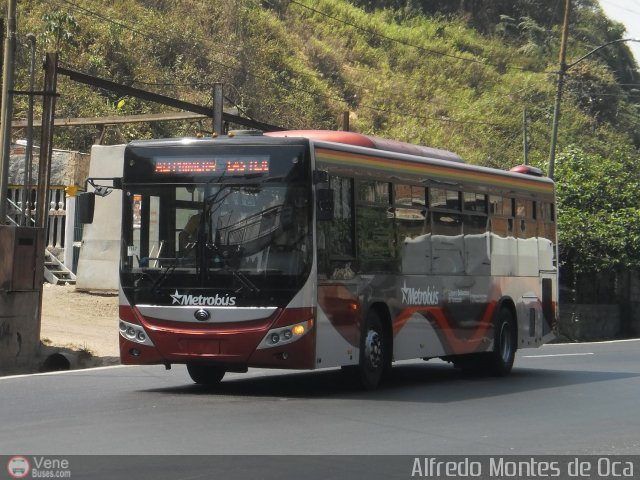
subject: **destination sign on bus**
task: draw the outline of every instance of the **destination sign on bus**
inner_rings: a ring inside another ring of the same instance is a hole
[[[161,174],[187,174],[191,175],[198,174],[224,173],[231,174],[258,173],[268,173],[270,167],[269,156],[243,156],[239,157],[235,156],[224,157],[183,159],[168,158],[155,160],[154,173]]]

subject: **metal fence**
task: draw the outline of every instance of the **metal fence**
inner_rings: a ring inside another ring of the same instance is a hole
[[[48,248],[55,248],[64,249],[65,245],[66,196],[64,186],[54,186],[49,189],[47,205],[44,207],[49,209],[46,233],[47,245]],[[40,206],[36,204],[36,189],[35,187],[27,194],[28,200],[23,208],[22,195],[24,189],[20,186],[10,186],[8,189],[8,203],[7,216],[9,221],[16,225],[22,225],[33,226],[35,217],[36,209]]]

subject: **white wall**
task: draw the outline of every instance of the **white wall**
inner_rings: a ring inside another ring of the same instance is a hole
[[[77,271],[76,288],[80,290],[117,290],[119,283],[118,273],[121,236],[121,190],[114,190],[106,197],[96,197],[94,220],[92,224],[85,224]],[[91,150],[90,177],[121,177],[123,173],[123,160],[125,145],[106,146],[94,145]],[[110,185],[108,181],[101,184]],[[93,190],[89,185],[89,191]]]

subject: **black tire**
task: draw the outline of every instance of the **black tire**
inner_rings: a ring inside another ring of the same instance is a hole
[[[190,362],[186,364],[188,372],[193,381],[197,384],[210,387],[218,385],[227,371],[221,367],[217,366],[200,363],[194,363]]]
[[[515,358],[515,354],[517,349],[517,332],[516,323],[511,312],[508,308],[501,308],[495,320],[494,325],[495,329],[494,334],[494,348],[492,352],[485,354],[485,373],[495,376],[506,376],[511,372]]]
[[[356,369],[357,374],[357,378],[361,387],[367,390],[373,390],[379,386],[385,373],[390,367],[390,355],[389,342],[385,335],[382,322],[376,311],[372,310],[366,315],[364,326],[361,337],[359,363]]]
[[[455,367],[462,369],[464,373],[474,375],[488,375],[500,377],[508,375],[512,369],[515,357],[515,353],[517,348],[517,338],[516,323],[509,309],[505,308],[501,308],[494,320],[494,335],[493,350],[490,352],[469,354],[457,356],[451,359]]]

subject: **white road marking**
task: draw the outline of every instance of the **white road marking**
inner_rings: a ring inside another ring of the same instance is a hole
[[[629,339],[613,340],[605,341],[583,342],[560,343],[546,344],[545,343],[544,347],[567,346],[595,345],[606,344],[629,343],[636,342],[640,342],[640,338],[635,338],[633,339]]]
[[[9,376],[0,377],[0,381],[31,377],[38,376],[45,376],[60,375],[95,371],[122,368],[133,367],[137,365],[111,365],[113,366],[108,366],[88,368],[67,370],[59,371],[28,374],[13,375]]]
[[[541,358],[552,357],[573,356],[583,356],[594,355],[594,353],[590,352],[587,352],[583,353],[569,353],[557,354],[537,355],[533,355],[523,356],[523,358]]]
[[[0,381],[10,380],[38,376],[45,376],[71,374],[75,374],[85,372],[114,369],[120,368],[135,367],[140,365],[113,365],[108,366],[80,369],[39,373],[4,376],[0,376]],[[549,348],[563,346],[582,346],[589,345],[610,344],[623,343],[640,342],[640,338],[636,339],[628,339],[593,342],[567,343],[545,344],[542,348]],[[593,351],[584,353],[566,353],[560,354],[530,355],[524,356],[521,358],[543,358],[550,357],[573,356],[583,356],[594,355]],[[262,375],[262,372],[249,372],[249,375]],[[288,371],[280,371],[280,373],[284,373]]]

